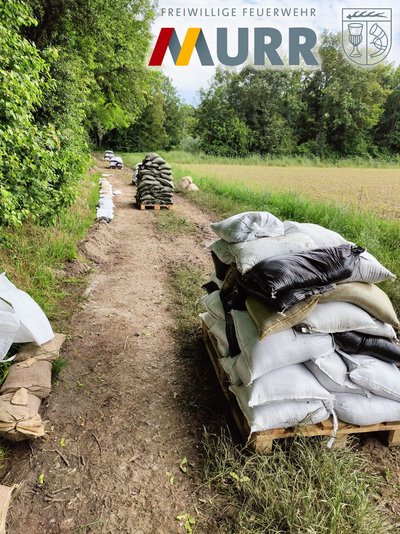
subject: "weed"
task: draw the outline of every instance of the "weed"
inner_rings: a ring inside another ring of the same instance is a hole
[[[384,520],[373,499],[379,481],[377,477],[368,474],[366,460],[361,453],[350,447],[334,450],[328,450],[324,441],[318,439],[300,438],[277,445],[271,455],[257,455],[234,445],[230,436],[223,432],[219,436],[205,432],[204,439],[206,483],[228,499],[237,508],[236,532],[242,534],[285,534],[290,533],[341,534],[346,531],[355,534],[384,534],[394,531]]]
[[[57,380],[60,373],[64,368],[67,364],[67,359],[63,357],[59,357],[52,361],[52,381],[54,382]]]
[[[196,228],[193,223],[189,222],[184,218],[179,216],[171,210],[161,210],[159,211],[155,211],[155,220],[156,228],[161,231],[165,232],[171,236],[176,237],[184,235],[190,235],[196,233]]]

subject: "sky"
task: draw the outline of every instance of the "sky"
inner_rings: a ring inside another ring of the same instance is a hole
[[[385,60],[398,65],[400,58],[400,4],[398,0],[344,0],[340,2],[329,0],[304,0],[303,4],[296,0],[234,0],[230,1],[196,0],[158,0],[158,16],[153,24],[152,31],[154,38],[149,54],[153,50],[156,39],[162,27],[174,27],[181,43],[186,35],[187,27],[202,27],[210,51],[215,57],[216,43],[216,27],[228,27],[228,42],[230,55],[235,55],[237,48],[237,27],[248,27],[250,37],[249,52],[252,56],[252,29],[256,27],[272,27],[278,29],[281,33],[283,38],[281,55],[287,55],[288,27],[307,27],[312,29],[319,35],[326,29],[334,33],[341,31],[342,25],[342,8],[378,8],[392,8],[392,49]],[[183,100],[190,104],[197,104],[199,100],[198,93],[200,88],[207,86],[215,71],[215,67],[202,66],[195,50],[187,67],[176,67],[168,50],[161,68],[164,73],[171,78],[174,85]],[[247,14],[251,8],[297,8],[315,9],[315,16],[292,17],[254,16],[243,16],[243,9],[247,8]],[[175,8],[206,8],[211,9],[236,8],[238,16],[202,16],[176,16]],[[174,16],[168,16],[168,8],[174,9]],[[162,14],[162,8],[167,9],[166,13]]]

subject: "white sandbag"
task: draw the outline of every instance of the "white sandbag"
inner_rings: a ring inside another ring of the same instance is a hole
[[[313,223],[300,223],[293,221],[284,221],[284,225],[285,235],[289,235],[300,232],[310,237],[316,245],[316,248],[320,248],[333,247],[348,243],[351,243],[338,233]]]
[[[111,208],[97,208],[96,215],[97,219],[105,218],[110,220],[113,219],[113,209]]]
[[[231,254],[229,243],[228,243],[222,239],[218,239],[206,247],[217,256],[220,261],[224,263],[229,265],[235,262],[235,257]]]
[[[310,359],[321,357],[329,354],[334,351],[333,341],[330,335],[324,334],[305,334],[289,329],[272,334],[260,341],[257,336],[257,331],[255,325],[246,311],[240,311],[232,310],[232,315],[239,347],[241,351],[236,365],[236,369],[245,385],[251,384],[254,380],[267,373],[297,363],[302,363]]]
[[[214,325],[217,320],[217,319],[208,312],[204,312],[204,313],[199,314],[199,316],[203,321],[208,329],[211,329]]]
[[[209,329],[209,333],[217,342],[218,351],[220,356],[225,357],[229,356],[229,345],[227,340],[226,331],[226,325],[225,321],[221,320],[215,320],[213,326]]]
[[[268,373],[260,377],[253,382],[249,389],[249,407],[259,406],[273,402],[279,402],[291,400],[301,401],[314,400],[321,400],[328,406],[333,406],[333,397],[316,379],[303,364],[295,364]]]
[[[363,389],[369,389],[358,386],[350,380],[349,375],[348,368],[346,364],[338,353],[333,353],[329,355],[306,362],[305,365],[322,386],[330,392],[337,393],[354,393],[367,395],[367,392]]]
[[[257,432],[270,429],[294,427],[306,424],[316,424],[328,419],[330,415],[322,401],[288,401],[278,402],[252,408],[248,406],[249,398],[249,389],[244,386],[231,386],[230,389],[235,395],[239,405],[248,422],[251,432]]]
[[[222,357],[227,357],[229,354],[229,346],[226,335],[226,324],[224,320],[218,319],[214,317],[211,313],[207,312],[199,315],[208,329],[208,333],[211,334],[212,338],[216,343],[219,354]]]
[[[360,387],[365,389],[379,396],[398,401],[400,401],[400,370],[393,364],[387,363],[371,356],[363,355],[343,355],[346,361],[350,371],[349,375],[352,381]]]
[[[229,249],[233,257],[239,271],[243,274],[249,270],[260,261],[270,258],[274,256],[295,253],[317,248],[311,238],[304,234],[298,233],[294,233],[286,236],[268,237],[242,243],[230,244]]]
[[[226,373],[229,379],[231,385],[241,385],[242,383],[241,379],[239,375],[236,370],[236,364],[238,356],[234,357],[228,357],[220,359],[220,363],[222,367]]]
[[[335,407],[339,420],[350,424],[362,426],[376,424],[386,422],[394,422],[400,420],[400,402],[372,394],[369,398],[359,395],[338,393],[335,397]]]
[[[16,335],[20,328],[20,322],[14,310],[10,309],[10,311],[0,311],[0,361],[2,361],[7,354],[9,350],[15,339]]]
[[[15,337],[14,342],[18,343],[35,342],[39,345],[46,343],[54,337],[54,333],[46,316],[38,304],[25,292],[19,289],[7,279],[5,273],[0,274],[0,310],[9,312],[13,310],[17,316],[20,322],[20,327]]]
[[[211,224],[211,227],[217,236],[230,243],[235,243],[253,240],[261,237],[278,236],[284,234],[284,227],[282,222],[275,216],[268,212],[246,212],[235,215],[217,223]]]
[[[327,302],[317,304],[305,318],[301,322],[297,327],[302,333],[333,333],[344,332],[354,330],[365,334],[383,337],[390,339],[396,339],[396,335],[393,327],[370,316],[366,311],[355,305],[344,302]]]
[[[380,263],[373,255],[366,251],[359,255],[358,259],[358,263],[351,276],[339,283],[358,282],[377,283],[388,280],[395,280],[396,276]]]
[[[115,206],[111,198],[106,198],[100,198],[99,201],[99,207],[102,208],[111,209],[115,207]]]
[[[216,319],[225,320],[225,314],[223,306],[221,300],[220,295],[220,291],[215,291],[198,299],[197,303],[202,304],[211,315]]]

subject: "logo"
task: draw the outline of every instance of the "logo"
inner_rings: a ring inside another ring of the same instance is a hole
[[[355,9],[345,8],[342,11],[342,43],[343,49],[347,57],[353,62],[359,65],[370,66],[377,64],[384,60],[388,55],[390,51],[392,43],[392,10],[388,8],[378,9],[367,9],[359,8]]]
[[[280,54],[279,50],[282,44],[283,36],[279,30],[271,27],[254,29],[254,49],[249,50],[249,28],[237,28],[236,43],[236,56],[229,53],[228,41],[231,46],[232,35],[228,33],[228,28],[216,28],[216,50],[212,55],[202,28],[188,28],[181,46],[175,28],[161,28],[160,32],[149,62],[149,66],[161,66],[168,49],[176,66],[182,67],[188,66],[195,49],[202,66],[213,66],[215,56],[219,64],[230,67],[245,64],[250,56],[254,65],[259,66],[269,65],[274,66],[283,66],[286,60],[289,65],[299,66],[301,61],[310,66],[315,66],[319,64],[313,52],[317,42],[317,35],[311,28],[299,27],[289,28],[287,37],[288,41],[288,59],[285,53]]]

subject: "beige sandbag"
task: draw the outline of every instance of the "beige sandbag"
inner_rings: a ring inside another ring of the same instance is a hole
[[[45,360],[38,360],[31,358],[21,362],[12,365],[6,379],[1,388],[0,393],[14,393],[21,388],[26,388],[28,392],[40,398],[44,398],[49,395],[51,388],[51,363]]]
[[[336,288],[320,296],[320,302],[341,301],[353,304],[358,306],[380,321],[387,323],[396,328],[399,328],[399,322],[392,304],[387,294],[374,284],[361,282],[351,282],[338,285]]]
[[[191,183],[192,185],[193,181],[191,176],[190,176],[185,176],[179,181],[177,185],[177,189],[180,190],[188,189]]]
[[[35,437],[40,437],[44,435],[44,424],[38,412],[41,402],[38,397],[29,393],[24,387],[14,393],[8,393],[0,396],[0,436],[12,441],[19,441]]]
[[[6,534],[6,520],[7,514],[11,499],[12,493],[14,490],[15,486],[11,487],[2,485],[0,485],[0,534]]]
[[[30,358],[34,358],[38,360],[44,360],[51,361],[57,359],[59,356],[59,351],[64,342],[66,338],[65,334],[56,333],[54,338],[48,342],[40,346],[33,343],[23,345],[21,349],[17,354],[14,361],[19,362],[24,361]]]
[[[268,306],[260,300],[254,297],[248,297],[246,300],[246,307],[249,314],[256,326],[259,340],[263,340],[267,336],[285,330],[294,326],[301,322],[316,305],[319,300],[319,294],[303,300],[297,303],[283,314]]]
[[[192,183],[188,185],[187,190],[190,191],[198,191],[199,189],[199,188],[196,184]]]

